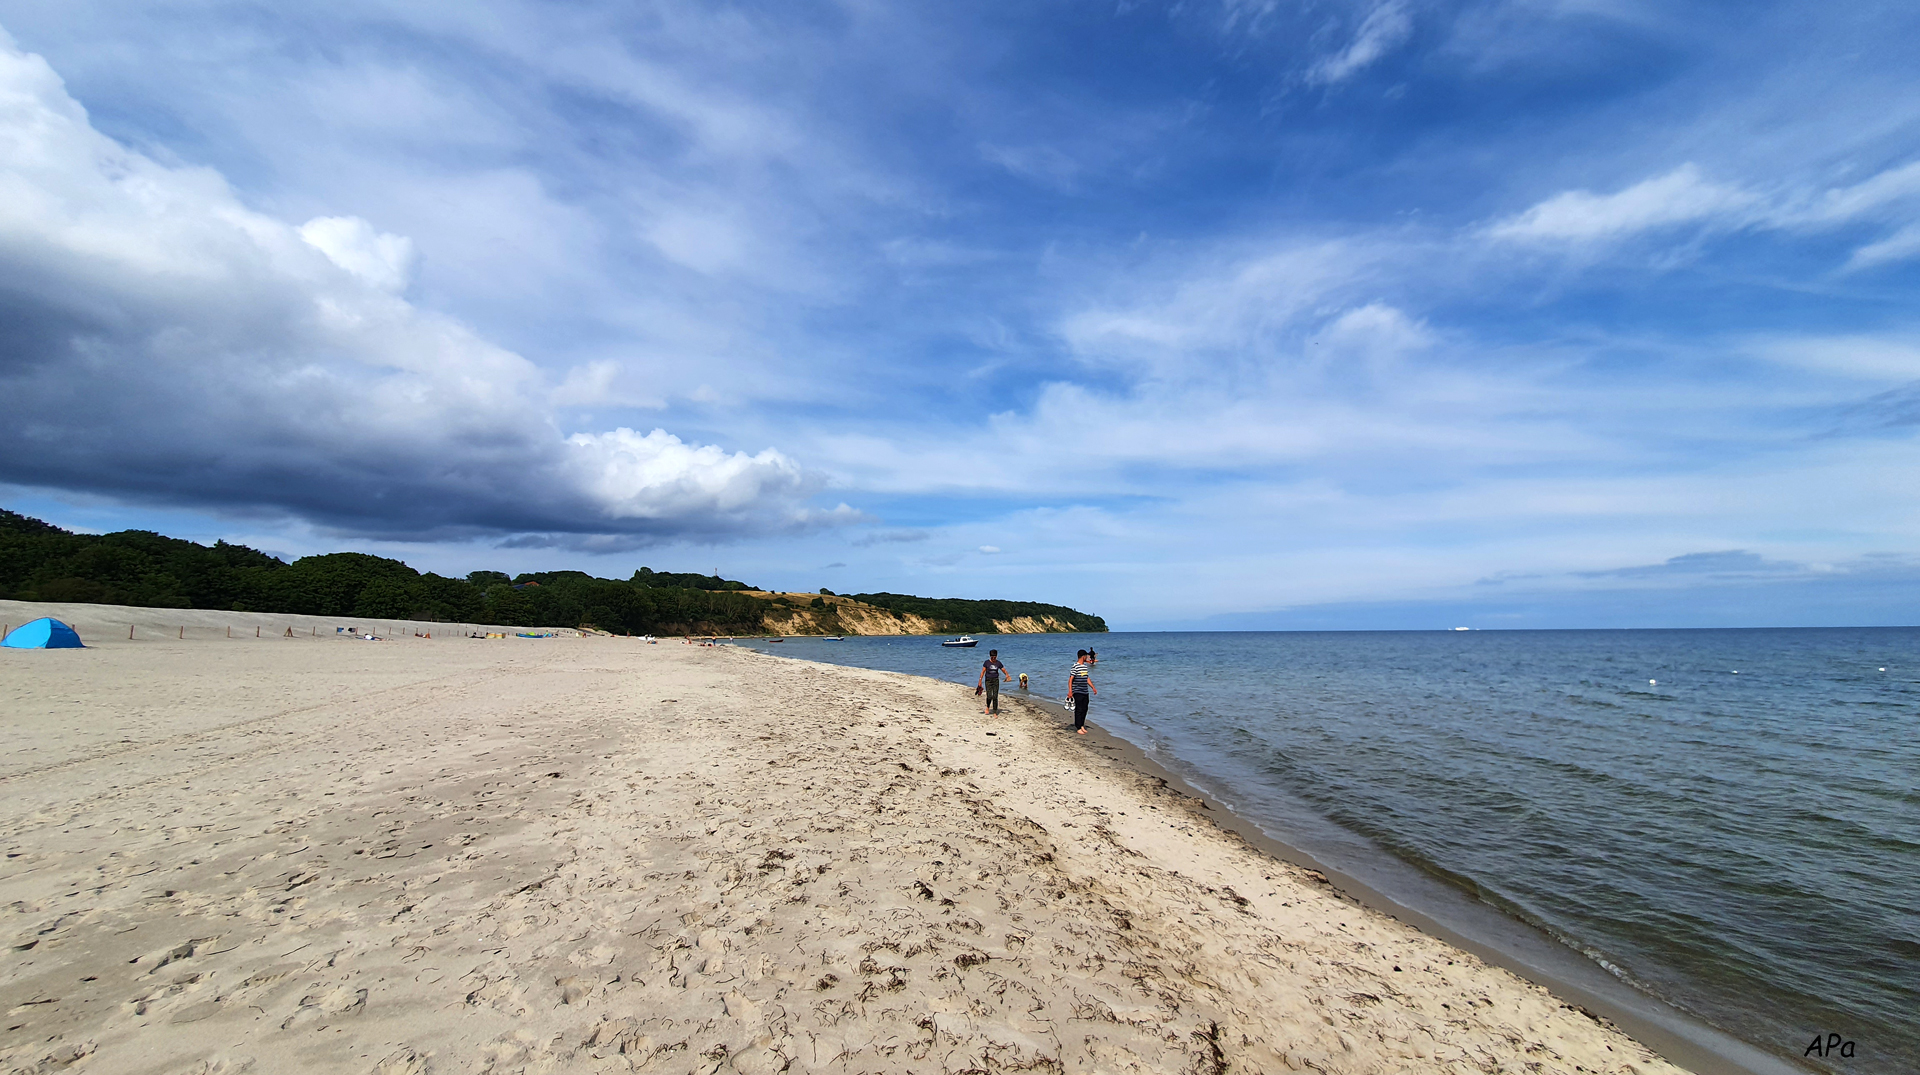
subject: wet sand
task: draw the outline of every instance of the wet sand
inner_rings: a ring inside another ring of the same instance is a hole
[[[6,954],[0,965],[0,1059],[10,1069],[134,1072],[975,1071],[1670,1072],[1680,1070],[1544,989],[1356,902],[1226,830],[1195,800],[1033,707],[986,719],[967,689],[927,679],[771,658],[742,650],[593,638],[367,642],[276,636],[224,638],[210,629],[198,640],[88,637],[92,650],[0,652],[0,831]]]

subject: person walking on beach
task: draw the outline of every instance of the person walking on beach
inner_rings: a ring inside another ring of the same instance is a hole
[[[1074,728],[1077,734],[1086,735],[1085,723],[1091,695],[1097,692],[1090,679],[1091,666],[1088,662],[1089,651],[1082,649],[1077,652],[1076,662],[1069,675],[1069,699],[1075,718]]]
[[[999,695],[1001,678],[1009,673],[1006,668],[998,658],[996,649],[990,649],[988,659],[983,663],[976,689],[983,688],[985,693],[985,714],[990,715],[999,715]]]

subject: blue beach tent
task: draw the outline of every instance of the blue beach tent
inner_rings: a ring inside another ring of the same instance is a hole
[[[4,640],[0,640],[0,647],[25,649],[38,648],[85,648],[79,637],[70,626],[52,618],[41,618],[25,624],[7,634]]]

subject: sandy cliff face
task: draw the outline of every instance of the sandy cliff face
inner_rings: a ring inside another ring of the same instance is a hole
[[[766,623],[769,630],[776,633],[803,635],[843,634],[850,635],[929,635],[941,633],[932,623],[919,616],[898,614],[890,611],[848,601],[834,601],[829,609],[837,614],[837,619],[827,617],[828,609],[799,608],[790,610],[777,607],[768,613]]]
[[[909,635],[929,635],[939,633],[934,624],[919,616],[901,614],[870,606],[847,602],[836,605],[839,620],[847,634],[870,635],[904,634]]]
[[[802,635],[928,635],[954,633],[919,615],[899,613],[836,596],[826,597],[826,608],[814,608],[809,605],[814,595],[754,593],[770,601],[782,596],[802,607],[772,606],[766,616],[767,629],[772,633]],[[1075,630],[1070,624],[1054,616],[1024,616],[992,621],[998,634],[1064,633]]]
[[[1069,624],[1053,616],[1036,617],[1024,616],[1006,620],[993,620],[997,632],[1005,634],[1070,633],[1075,629]]]

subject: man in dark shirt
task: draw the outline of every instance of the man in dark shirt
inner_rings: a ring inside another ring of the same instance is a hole
[[[1090,679],[1091,666],[1088,660],[1090,653],[1086,650],[1079,650],[1076,656],[1076,663],[1070,673],[1068,702],[1075,718],[1074,729],[1079,734],[1086,735],[1085,724],[1091,694],[1097,692]]]
[[[996,649],[991,649],[988,658],[983,664],[977,686],[985,690],[985,714],[990,715],[999,715],[999,690],[1001,678],[1008,674],[1007,669],[998,658]]]

